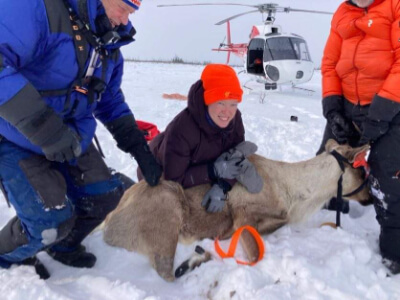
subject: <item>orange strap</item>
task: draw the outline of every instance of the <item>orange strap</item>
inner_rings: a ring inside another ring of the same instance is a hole
[[[85,95],[89,94],[88,93],[88,90],[86,88],[78,86],[76,86],[74,87],[75,91],[79,92]]]
[[[253,262],[247,262],[241,261],[236,259],[236,263],[244,265],[249,265],[253,266],[263,258],[265,250],[265,248],[263,240],[255,228],[251,226],[247,225],[243,226],[236,230],[232,237],[231,243],[229,247],[227,254],[220,247],[218,238],[215,239],[215,251],[219,254],[221,258],[233,258],[235,253],[238,242],[243,230],[247,230],[251,234],[255,240],[258,246],[259,254],[257,261]]]

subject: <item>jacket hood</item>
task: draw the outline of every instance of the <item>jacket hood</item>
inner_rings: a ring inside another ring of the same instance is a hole
[[[382,2],[386,1],[384,0],[374,0],[374,2],[372,2],[372,4],[367,7],[367,9],[371,7],[375,6],[381,3]],[[347,0],[349,1],[345,1],[349,4],[360,9],[364,9],[366,8],[361,8],[356,5],[354,1],[355,0]]]
[[[189,113],[198,125],[201,130],[210,136],[215,136],[219,138],[221,134],[229,133],[233,131],[235,127],[236,120],[241,114],[239,110],[237,110],[236,114],[229,125],[225,128],[221,128],[214,124],[211,124],[207,119],[206,115],[207,111],[207,107],[204,100],[204,90],[202,81],[200,80],[194,83],[190,89],[188,96],[188,108]]]

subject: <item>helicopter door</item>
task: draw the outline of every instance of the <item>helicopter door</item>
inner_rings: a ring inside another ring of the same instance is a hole
[[[251,40],[248,46],[247,63],[247,73],[257,75],[261,75],[261,76],[265,75],[263,65],[263,55],[265,44],[265,40],[263,39],[256,38]]]

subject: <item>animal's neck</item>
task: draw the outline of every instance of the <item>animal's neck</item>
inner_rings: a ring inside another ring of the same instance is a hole
[[[332,155],[324,153],[309,160],[297,163],[282,163],[285,170],[282,174],[285,178],[281,176],[276,177],[277,180],[281,180],[284,184],[283,188],[287,193],[286,198],[288,210],[291,215],[290,219],[293,221],[299,221],[318,210],[329,200],[336,195],[338,179],[342,173],[338,163]],[[281,169],[279,168],[272,168],[275,170]]]

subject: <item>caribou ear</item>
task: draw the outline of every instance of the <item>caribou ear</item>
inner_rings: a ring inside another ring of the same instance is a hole
[[[326,142],[325,147],[325,151],[328,153],[332,152],[333,150],[337,150],[340,146],[334,139],[330,139]]]
[[[342,154],[347,158],[350,163],[353,163],[358,155],[363,152],[367,153],[366,152],[370,149],[370,146],[367,144],[364,145],[356,148],[351,148],[344,152],[346,153]],[[365,155],[364,156],[365,158]]]

